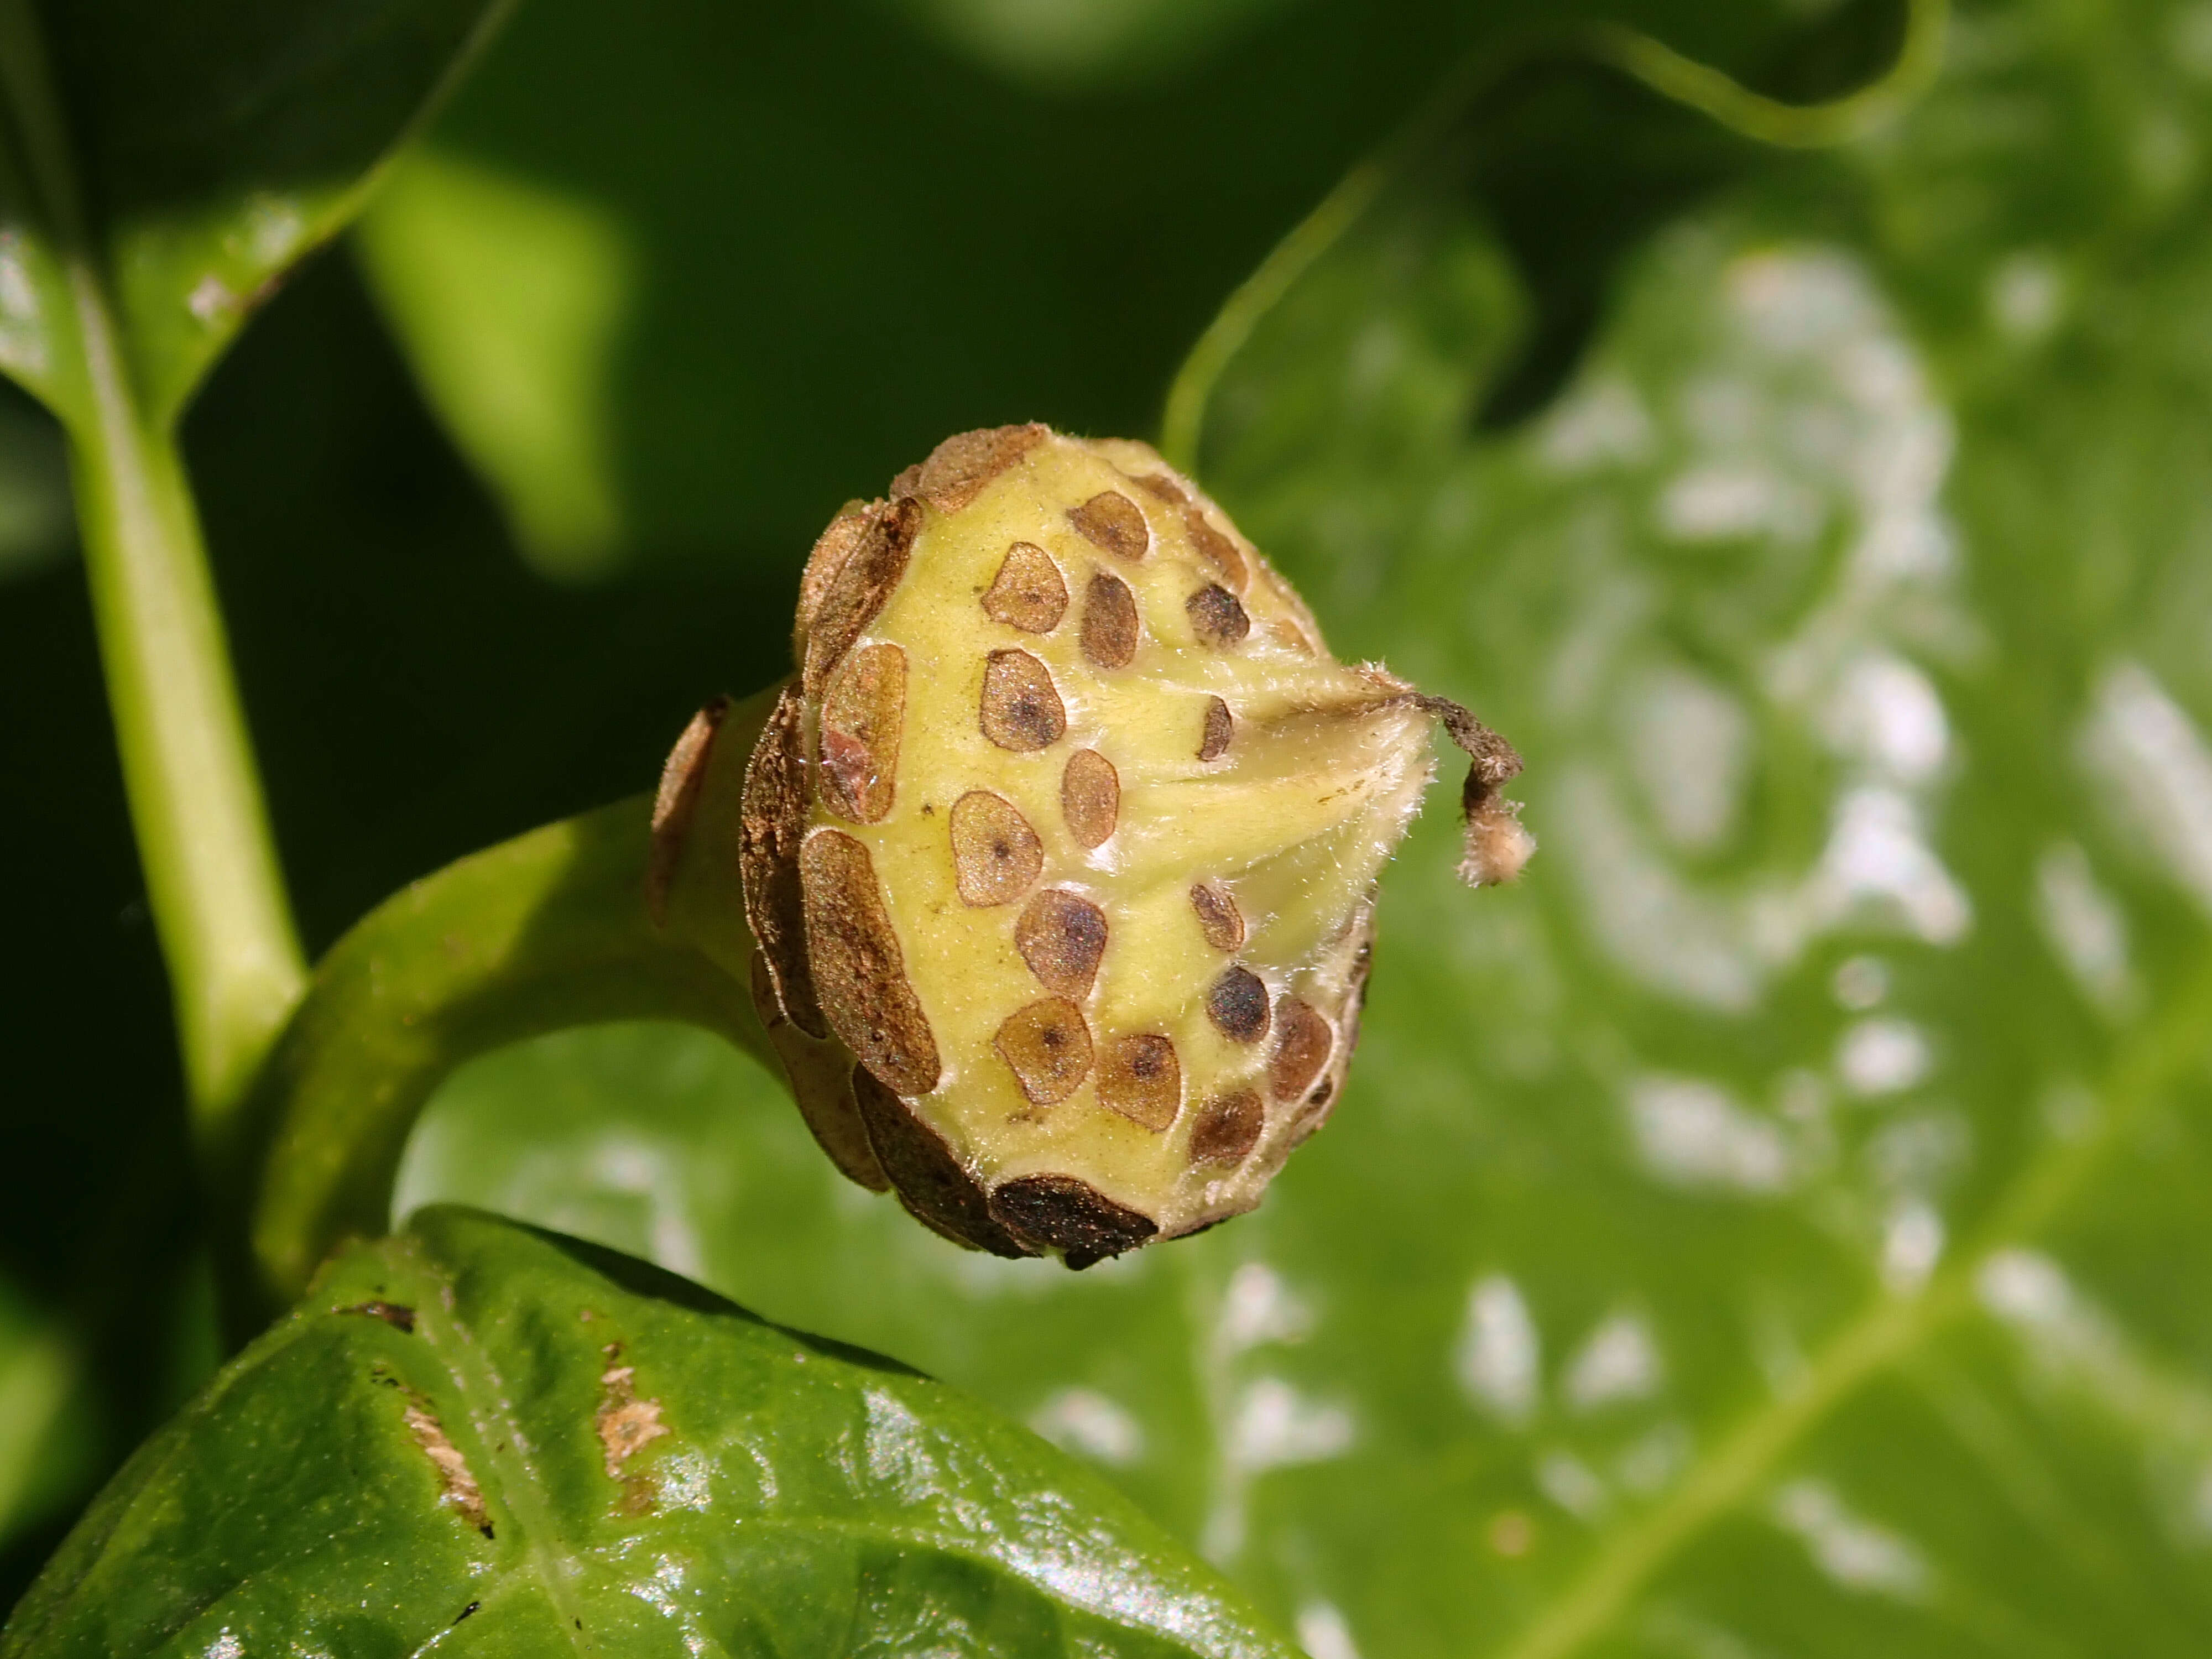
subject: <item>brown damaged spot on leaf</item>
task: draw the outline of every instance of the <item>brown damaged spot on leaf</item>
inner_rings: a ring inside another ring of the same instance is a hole
[[[1185,514],[1185,525],[1189,538],[1200,555],[1221,572],[1232,588],[1241,591],[1249,584],[1249,565],[1234,541],[1217,529],[1197,506],[1191,506]]]
[[[1070,998],[1082,999],[1091,988],[1109,939],[1109,926],[1103,911],[1096,904],[1072,892],[1055,889],[1039,893],[1024,908],[1015,927],[1015,944],[1026,963],[1046,989]]]
[[[687,725],[665,763],[652,813],[646,894],[648,913],[657,927],[665,921],[668,894],[697,805],[715,735],[733,703],[730,696],[721,696],[705,705]]]
[[[1035,657],[1019,649],[1001,649],[989,653],[980,702],[980,729],[996,745],[1013,752],[1032,752],[1051,745],[1065,733],[1065,708],[1048,669]]]
[[[1224,1036],[1239,1042],[1255,1042],[1266,1035],[1270,1023],[1269,994],[1262,980],[1239,964],[1227,969],[1214,982],[1207,993],[1206,1009],[1210,1019]]]
[[[416,1313],[413,1308],[380,1300],[373,1300],[334,1310],[338,1314],[377,1318],[405,1334],[413,1334],[416,1328]]]
[[[489,1539],[495,1533],[480,1487],[468,1467],[465,1458],[447,1436],[440,1421],[419,1396],[412,1396],[404,1413],[404,1425],[435,1468],[441,1490],[441,1501],[451,1506],[466,1523]]]
[[[884,507],[885,502],[849,501],[817,540],[802,574],[793,631],[793,664],[805,663],[811,624],[833,581]]]
[[[1158,1234],[1158,1224],[1142,1213],[1109,1200],[1087,1182],[1069,1176],[1038,1175],[1020,1177],[1000,1185],[990,1196],[993,1212],[1014,1234],[1062,1252],[1066,1267],[1078,1270],[1144,1244]]]
[[[910,497],[897,500],[869,523],[863,537],[830,581],[809,626],[803,675],[805,695],[819,702],[831,673],[879,613],[906,571],[921,520],[921,506]]]
[[[1090,1072],[1093,1055],[1091,1036],[1079,1009],[1064,998],[1043,999],[1018,1011],[1004,1022],[994,1039],[994,1048],[1013,1073],[1025,1097],[1035,1105],[1054,1105],[1071,1095]]]
[[[874,1156],[852,1097],[849,1078],[854,1062],[849,1051],[836,1037],[811,1038],[799,1030],[779,1006],[765,957],[757,947],[751,955],[751,990],[757,1012],[781,1063],[803,1120],[826,1155],[846,1177],[869,1191],[884,1191],[889,1184]]]
[[[1255,1146],[1264,1124],[1264,1108],[1257,1091],[1245,1088],[1211,1099],[1202,1109],[1193,1128],[1189,1150],[1194,1163],[1231,1164],[1241,1162]]]
[[[1133,476],[1133,482],[1155,498],[1170,505],[1182,506],[1188,502],[1188,494],[1176,480],[1164,474],[1144,474]]]
[[[1196,757],[1202,762],[1211,762],[1220,758],[1228,752],[1234,732],[1234,718],[1226,702],[1218,696],[1208,698]]]
[[[872,1147],[903,1206],[931,1230],[958,1244],[1012,1259],[1039,1253],[1014,1237],[993,1216],[985,1192],[956,1158],[942,1137],[905,1102],[862,1067],[855,1067],[850,1079],[854,1098]]]
[[[1108,573],[1095,573],[1087,588],[1080,630],[1080,644],[1085,655],[1094,665],[1104,669],[1126,668],[1133,659],[1139,639],[1139,621],[1135,600],[1128,586]]]
[[[1012,902],[1024,894],[1042,872],[1043,856],[1041,839],[1016,807],[994,793],[980,790],[968,792],[956,802],[947,819],[957,888],[963,902],[972,908],[988,908]]]
[[[1170,1038],[1153,1033],[1119,1036],[1108,1043],[1100,1057],[1097,1088],[1103,1104],[1151,1130],[1162,1133],[1171,1126],[1181,1107],[1182,1085],[1180,1061]]]
[[[634,1367],[618,1363],[622,1345],[611,1344],[604,1351],[610,1363],[601,1376],[602,1399],[594,1419],[606,1475],[623,1487],[622,1510],[632,1515],[649,1513],[654,1505],[653,1484],[644,1474],[630,1474],[625,1469],[629,1460],[650,1443],[672,1433],[661,1417],[659,1400],[636,1396]]]
[[[1048,634],[1059,625],[1068,604],[1068,592],[1059,569],[1044,550],[1029,542],[1012,543],[981,605],[987,614],[998,622],[1034,634]]]
[[[1250,622],[1242,605],[1228,589],[1218,584],[1211,584],[1189,596],[1186,602],[1186,611],[1200,641],[1212,648],[1225,648],[1242,641],[1250,632]]]
[[[893,805],[907,690],[907,654],[896,644],[878,643],[854,652],[836,673],[821,709],[820,732],[823,803],[830,810],[854,823],[874,823],[887,815]]]
[[[800,1030],[817,1040],[828,1035],[807,954],[805,900],[799,858],[809,811],[802,730],[804,706],[800,688],[787,683],[761,732],[748,762],[741,804],[739,864],[748,923],[765,959],[781,1006]]]
[[[972,430],[944,440],[921,465],[901,473],[892,484],[893,495],[919,495],[941,513],[956,513],[970,504],[989,483],[1051,435],[1048,428],[1038,422]]]
[[[1269,1063],[1270,1089],[1277,1100],[1290,1101],[1305,1094],[1326,1064],[1334,1045],[1334,1034],[1327,1020],[1308,1003],[1296,997],[1283,998],[1273,1011],[1277,1040]]]
[[[903,957],[866,846],[842,831],[820,828],[805,839],[801,852],[808,955],[823,1011],[838,1036],[867,1068],[901,1094],[922,1095],[934,1087],[942,1069],[931,1027],[904,969]]]
[[[1117,491],[1107,490],[1094,495],[1066,514],[1072,526],[1088,541],[1115,556],[1133,560],[1144,558],[1150,544],[1150,530],[1140,507]]]
[[[1071,755],[1063,773],[1060,794],[1064,817],[1073,838],[1085,849],[1094,849],[1112,836],[1117,823],[1120,793],[1118,774],[1113,765],[1095,750],[1083,749]]]
[[[1218,883],[1194,884],[1189,890],[1190,900],[1206,943],[1223,951],[1232,951],[1241,947],[1246,937],[1245,923],[1230,892]]]

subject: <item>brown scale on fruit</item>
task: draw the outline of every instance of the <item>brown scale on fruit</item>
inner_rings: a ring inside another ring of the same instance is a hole
[[[714,830],[713,721],[690,734],[655,819],[653,900],[696,935],[685,848],[735,848],[755,1006],[817,1139],[854,1181],[891,1189],[925,1224],[964,1244],[1006,1255],[1054,1254],[1072,1267],[1208,1226],[1255,1205],[1283,1160],[1341,1100],[1369,958],[1375,884],[1427,784],[1434,726],[1470,755],[1465,874],[1479,883],[1509,878],[1530,847],[1502,789],[1519,765],[1510,747],[1456,705],[1427,696],[1375,665],[1336,663],[1305,605],[1202,491],[1139,443],[1071,440],[1035,424],[959,434],[894,480],[884,500],[850,503],[823,533],[802,580],[793,644],[801,671],[776,700],[744,766],[736,831]]]
[[[809,959],[822,1009],[840,1036],[876,1076],[902,1094],[923,1094],[936,1087],[941,1064],[929,1021],[905,972],[902,952],[865,844],[842,832],[822,828],[809,835],[800,855]]]
[[[1274,1010],[1275,1042],[1267,1068],[1271,1091],[1275,1100],[1292,1102],[1301,1099],[1319,1077],[1334,1045],[1334,1034],[1327,1020],[1308,1003],[1297,998],[1285,998]]]
[[[1151,532],[1143,513],[1134,501],[1115,489],[1097,494],[1067,513],[1068,520],[1080,535],[1097,546],[1128,560],[1143,559],[1150,546]]]
[[[1018,1010],[1002,1024],[994,1039],[994,1047],[1018,1079],[1024,1095],[1034,1105],[1053,1105],[1068,1097],[1089,1073],[1094,1050],[1080,1008],[1066,998],[1048,998]]]
[[[1013,543],[981,602],[984,611],[994,620],[1031,634],[1050,634],[1059,624],[1069,604],[1066,586],[1059,568],[1043,550],[1028,542]]]
[[[1206,995],[1206,1014],[1218,1030],[1234,1042],[1255,1043],[1267,1034],[1271,1022],[1270,996],[1264,981],[1249,969],[1240,965],[1229,968],[1214,981]]]
[[[1118,775],[1112,764],[1094,750],[1079,750],[1068,758],[1061,780],[1060,798],[1063,814],[1073,838],[1083,848],[1097,848],[1113,835],[1118,821],[1120,793]]]
[[[1250,1154],[1265,1127],[1265,1110],[1256,1090],[1239,1089],[1210,1100],[1201,1110],[1192,1131],[1189,1156],[1199,1164],[1235,1164]]]
[[[1101,669],[1123,669],[1133,660],[1140,633],[1136,603],[1127,585],[1109,574],[1102,572],[1093,574],[1086,592],[1080,629],[1082,651],[1088,662]]]
[[[1233,952],[1243,944],[1246,935],[1245,924],[1231,895],[1218,883],[1201,883],[1194,884],[1189,890],[1190,902],[1206,943],[1217,950]]]
[[[1218,696],[1208,698],[1203,714],[1200,739],[1196,751],[1197,758],[1204,762],[1218,761],[1228,753],[1235,730],[1234,718],[1227,702]]]
[[[834,675],[820,716],[819,757],[822,798],[830,809],[852,823],[875,823],[887,814],[893,802],[906,694],[907,663],[905,653],[896,644],[878,643],[853,651]]]
[[[981,695],[979,722],[982,732],[1001,749],[1019,752],[1039,750],[1058,741],[1066,730],[1065,708],[1048,670],[1034,655],[1016,648],[990,653]]]
[[[1067,997],[1082,998],[1091,991],[1109,940],[1109,924],[1102,908],[1080,896],[1060,890],[1048,890],[1037,895],[1024,908],[1014,931],[1017,948],[1043,988]]]
[[[1036,880],[1043,867],[1042,842],[1018,810],[1001,797],[979,789],[962,796],[949,814],[948,829],[957,890],[964,904],[979,908],[1006,905],[1022,896]]]
[[[1194,632],[1203,644],[1222,650],[1241,642],[1250,633],[1249,617],[1234,594],[1219,584],[1211,584],[1189,596],[1184,605]]]
[[[1115,1038],[1107,1045],[1099,1060],[1097,1088],[1102,1103],[1150,1130],[1162,1133],[1170,1127],[1179,1112],[1182,1092],[1181,1066],[1172,1040],[1161,1034],[1135,1034]]]

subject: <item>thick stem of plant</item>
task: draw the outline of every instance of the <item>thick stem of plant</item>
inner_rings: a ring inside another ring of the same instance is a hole
[[[684,847],[673,902],[658,917],[651,896],[657,852],[652,799],[643,795],[552,824],[465,859],[398,893],[351,929],[319,963],[306,995],[263,1073],[242,1132],[238,1167],[246,1183],[222,1199],[252,1215],[250,1257],[222,1262],[227,1324],[242,1339],[298,1297],[337,1243],[386,1231],[398,1170],[410,1132],[441,1081],[469,1058],[529,1036],[592,1023],[633,1018],[672,1019],[713,1030],[781,1073],[753,1009],[749,975],[752,940],[744,921],[733,845]],[[744,765],[775,690],[731,711],[714,743],[706,787],[720,794],[741,788]],[[733,836],[735,814],[716,810],[712,821]],[[664,870],[672,848],[665,824],[657,843]]]
[[[8,4],[6,100],[69,284],[84,373],[83,400],[67,420],[84,555],[127,795],[156,928],[170,975],[196,1140],[210,1168],[222,1164],[231,1126],[258,1064],[305,984],[305,967],[283,889],[196,513],[173,432],[145,414],[133,386],[70,157],[68,133],[28,6]]]

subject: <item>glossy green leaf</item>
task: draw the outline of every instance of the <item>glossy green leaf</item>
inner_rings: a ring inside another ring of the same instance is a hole
[[[212,9],[167,0],[101,0],[58,6],[10,0],[0,18],[0,369],[5,369],[70,418],[83,418],[91,391],[82,357],[85,283],[107,288],[134,398],[156,427],[172,421],[211,362],[285,270],[353,216],[374,168],[490,29],[500,0],[368,0],[368,3],[241,4]]]
[[[581,0],[533,3],[364,221],[365,270],[432,404],[498,497],[525,552],[545,573],[575,579],[649,564],[796,563],[834,510],[962,428],[1032,418],[1090,433],[1149,427],[1164,380],[1228,289],[1341,170],[1396,126],[1452,63],[1499,40],[1621,18],[1796,95],[1841,89],[1876,71],[1893,46],[1894,4],[1863,0],[1808,17],[1752,0],[1690,8],[1658,0],[1459,4],[1451,0],[1341,0],[1286,8],[1253,0],[837,0],[764,12],[648,0],[616,13]]]
[[[463,1210],[427,1212],[404,1235],[348,1252],[326,1270],[307,1302],[235,1360],[102,1494],[0,1636],[0,1652],[27,1655],[345,1653],[845,1654],[1287,1656],[1218,1583],[1094,1476],[972,1401],[897,1364],[778,1328],[641,1262]]]
[[[498,1058],[458,1079],[417,1146],[412,1193],[489,1189],[690,1249],[708,1279],[966,1382],[1089,1451],[1330,1659],[1372,1655],[2192,1654],[2212,1627],[2212,34],[2199,8],[2148,3],[2086,11],[2052,1],[1961,11],[1937,82],[1894,123],[1827,153],[1777,153],[1603,72],[1565,64],[1503,82],[1291,271],[1201,399],[1200,475],[1306,588],[1335,644],[1467,702],[1519,743],[1538,857],[1517,890],[1456,891],[1444,813],[1431,813],[1387,880],[1364,1048],[1342,1108],[1252,1218],[1080,1278],[941,1253],[816,1175],[756,1073],[704,1041],[611,1029]],[[497,1148],[544,1098],[558,1132],[531,1153]]]

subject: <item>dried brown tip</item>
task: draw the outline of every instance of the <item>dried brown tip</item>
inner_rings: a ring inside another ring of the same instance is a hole
[[[1441,721],[1452,742],[1470,757],[1470,766],[1462,790],[1462,809],[1464,825],[1463,856],[1457,872],[1468,886],[1498,884],[1515,880],[1535,850],[1534,837],[1519,823],[1521,804],[1504,799],[1499,791],[1522,769],[1522,761],[1510,744],[1462,706],[1441,697],[1419,696],[1418,704]]]
[[[1108,490],[1094,495],[1078,507],[1068,510],[1066,516],[1073,528],[1089,542],[1119,556],[1133,560],[1143,558],[1150,546],[1150,532],[1142,511],[1136,503],[1117,491]]]
[[[924,462],[901,473],[892,484],[893,495],[917,495],[941,513],[956,513],[970,504],[992,481],[1051,435],[1048,427],[1036,423],[971,430],[949,438],[939,444]]]
[[[1093,575],[1086,593],[1079,635],[1082,651],[1091,665],[1106,669],[1126,668],[1134,657],[1139,637],[1139,615],[1133,595],[1126,583],[1103,571]]]
[[[1099,1059],[1097,1087],[1101,1103],[1148,1129],[1162,1133],[1171,1126],[1181,1106],[1182,1082],[1180,1062],[1170,1038],[1155,1033],[1119,1036],[1107,1044]]]
[[[1112,764],[1096,750],[1083,748],[1071,755],[1063,773],[1060,793],[1063,814],[1073,838],[1082,847],[1090,850],[1103,843],[1114,833],[1118,817],[1120,793],[1118,775]]]
[[[1006,1018],[994,1038],[994,1047],[1014,1074],[1024,1095],[1033,1105],[1053,1105],[1070,1096],[1090,1072],[1093,1055],[1091,1039],[1079,1009],[1066,999],[1050,998],[1030,1005]]]
[[[826,807],[850,821],[872,824],[887,816],[893,804],[907,691],[907,659],[904,651],[895,644],[878,643],[853,653],[834,677],[820,714],[821,796]]]
[[[1086,1182],[1068,1176],[1039,1175],[1021,1177],[1001,1184],[991,1195],[992,1214],[1016,1235],[1062,1252],[1066,1267],[1079,1270],[1142,1245],[1157,1235],[1159,1228],[1150,1218],[1108,1199]]]
[[[656,927],[665,922],[669,892],[706,776],[714,739],[734,702],[724,695],[706,704],[684,727],[664,766],[652,813],[646,896],[648,912]]]
[[[990,652],[980,698],[979,723],[984,735],[998,746],[1016,752],[1030,752],[1048,747],[1065,734],[1065,708],[1046,666],[1030,653],[1014,648]]]
[[[929,1024],[907,974],[902,951],[865,845],[840,830],[817,829],[801,848],[808,956],[823,1012],[839,1036],[866,1067],[901,1096],[921,1096],[935,1088],[941,1071],[939,1054]]]
[[[1104,912],[1097,905],[1073,893],[1055,889],[1039,893],[1024,908],[1015,927],[1015,943],[1025,963],[1046,990],[1077,999],[1088,995],[1109,940],[1109,927]]]
[[[936,1131],[921,1120],[909,1105],[861,1066],[852,1071],[851,1084],[856,1107],[878,1161],[907,1211],[933,1231],[957,1243],[1011,1259],[1040,1253],[1012,1236],[992,1214],[988,1196]]]
[[[1031,543],[1017,541],[1012,544],[991,586],[981,599],[982,609],[994,620],[1031,634],[1048,634],[1056,628],[1065,613],[1069,599],[1064,579],[1047,552]]]
[[[956,886],[964,903],[976,908],[1009,903],[1026,892],[1042,871],[1042,842],[1014,805],[989,791],[975,790],[963,795],[949,814],[948,833],[953,858]]]

